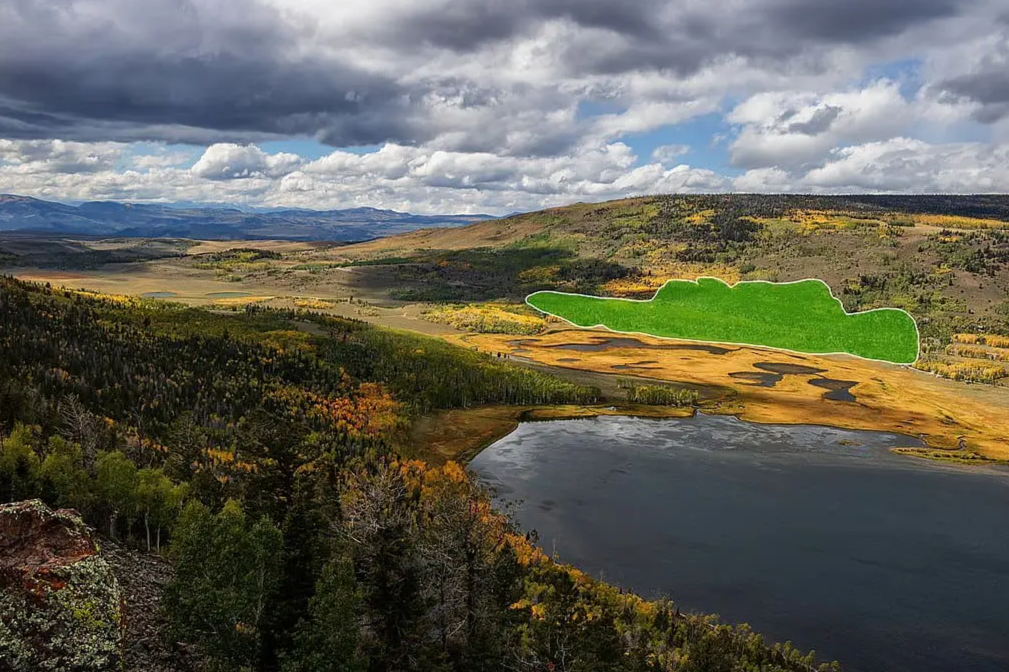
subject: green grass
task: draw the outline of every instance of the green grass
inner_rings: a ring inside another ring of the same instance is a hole
[[[594,297],[550,291],[536,292],[527,298],[528,305],[582,327],[603,326],[615,331],[691,340],[763,346],[813,354],[846,353],[869,359],[911,364],[918,358],[918,333],[913,317],[900,309],[884,309],[848,314],[823,281],[809,280],[791,283],[746,282],[731,286],[716,278],[701,278],[696,282],[681,280],[670,281],[649,301]]]

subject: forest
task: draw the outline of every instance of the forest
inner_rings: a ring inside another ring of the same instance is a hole
[[[599,392],[425,337],[310,313],[255,309],[229,315],[140,300],[94,297],[3,278],[0,286],[0,502],[39,498],[53,506],[76,508],[106,538],[172,559],[175,574],[162,599],[163,636],[178,658],[178,669],[318,671],[331,670],[614,670],[753,671],[837,669],[787,645],[769,644],[745,626],[723,625],[711,616],[681,613],[669,600],[647,601],[564,566],[535,548],[535,534],[523,534],[493,504],[492,495],[455,463],[427,466],[421,446],[408,446],[404,428],[425,412],[483,404],[589,403]]]

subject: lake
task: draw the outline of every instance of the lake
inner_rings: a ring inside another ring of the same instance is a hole
[[[700,415],[685,420],[652,420],[615,417],[527,423],[479,454],[470,467],[504,499],[521,501],[516,515],[524,529],[539,531],[541,547],[592,574],[647,596],[666,595],[685,610],[719,613],[724,621],[747,622],[773,641],[788,641],[857,672],[1007,672],[1009,661],[1009,475],[1005,471],[949,466],[891,454],[890,447],[923,445],[916,439],[899,435],[811,426],[756,425],[730,417]]]

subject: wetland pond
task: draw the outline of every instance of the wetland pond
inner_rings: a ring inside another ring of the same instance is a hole
[[[805,425],[759,425],[724,416],[699,416],[681,420],[653,420],[617,417],[526,423],[479,454],[469,466],[504,499],[520,502],[516,514],[523,529],[538,531],[542,548],[594,575],[647,596],[669,596],[684,610],[718,613],[727,622],[747,622],[771,640],[787,641],[856,672],[1005,672],[1009,667],[1009,472],[951,466],[891,454],[888,448],[924,445],[917,439],[901,435]]]
[[[205,294],[209,298],[217,299],[240,298],[245,298],[251,296],[250,293],[242,291],[222,291],[218,292],[213,292]]]

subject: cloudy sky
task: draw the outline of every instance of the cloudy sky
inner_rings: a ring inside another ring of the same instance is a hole
[[[506,212],[644,193],[733,191],[872,192],[1009,192],[1009,6],[998,0],[358,0],[0,0],[0,191],[60,200],[189,201],[320,208],[371,206],[423,212]]]

